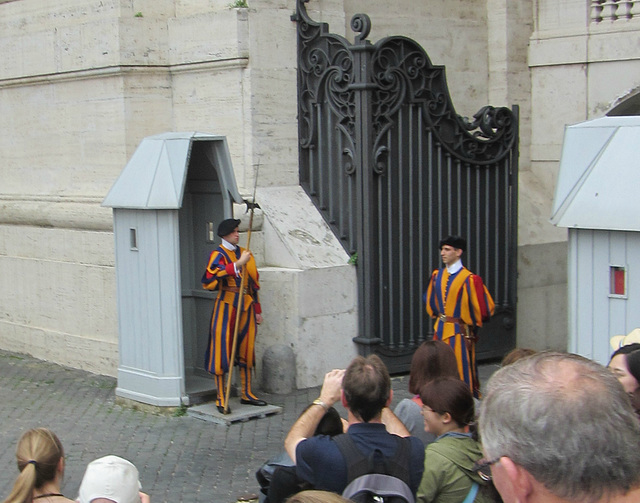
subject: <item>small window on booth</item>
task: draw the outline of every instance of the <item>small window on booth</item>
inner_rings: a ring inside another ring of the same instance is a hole
[[[130,228],[129,236],[130,240],[130,250],[133,251],[138,251],[138,247],[137,230],[136,228]]]
[[[609,296],[614,297],[627,298],[626,287],[626,267],[622,266],[618,266],[610,265],[610,292]]]
[[[215,237],[214,227],[214,223],[212,221],[208,222],[207,221],[206,232],[206,242],[209,243],[214,243]]]

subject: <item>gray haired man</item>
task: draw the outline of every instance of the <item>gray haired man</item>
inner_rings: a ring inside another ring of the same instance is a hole
[[[610,371],[596,363],[576,355],[559,353],[540,353],[503,368],[494,374],[488,384],[488,390],[481,405],[479,425],[485,453],[484,474],[489,469],[498,490],[506,503],[560,502],[601,503],[640,502],[640,424],[621,385]]]

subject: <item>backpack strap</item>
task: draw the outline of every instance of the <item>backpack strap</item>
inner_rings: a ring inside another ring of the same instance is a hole
[[[398,447],[393,457],[389,460],[390,470],[388,474],[398,478],[407,484],[410,482],[410,470],[411,448],[411,442],[409,438],[397,437],[397,443]]]
[[[410,481],[410,469],[411,443],[409,438],[396,437],[397,448],[393,456],[385,458],[379,449],[374,450],[369,457],[364,455],[357,447],[354,441],[348,433],[344,433],[333,437],[345,460],[347,467],[347,484],[351,483],[356,478],[366,474],[375,473],[379,473],[400,479],[403,482],[408,485]]]
[[[334,436],[333,439],[341,452],[345,461],[347,468],[347,483],[349,483],[356,478],[369,472],[369,459],[360,452],[351,438],[348,433],[345,433]]]
[[[462,503],[473,503],[479,490],[479,485],[477,482],[473,482],[470,490],[465,499]]]

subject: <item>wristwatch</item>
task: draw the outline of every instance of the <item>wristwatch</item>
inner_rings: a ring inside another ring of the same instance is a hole
[[[328,411],[329,408],[327,404],[323,402],[319,397],[312,402],[312,405],[318,405],[324,408],[325,411]]]

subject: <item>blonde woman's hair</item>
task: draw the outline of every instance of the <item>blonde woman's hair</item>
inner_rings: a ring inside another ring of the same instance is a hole
[[[305,490],[294,495],[287,499],[285,503],[349,503],[351,500],[346,499],[340,495],[332,492],[315,490]]]
[[[22,435],[18,442],[16,453],[17,465],[20,472],[9,495],[3,503],[32,503],[34,490],[55,479],[57,468],[60,460],[64,455],[62,446],[57,436],[49,430],[44,428],[30,429]]]

